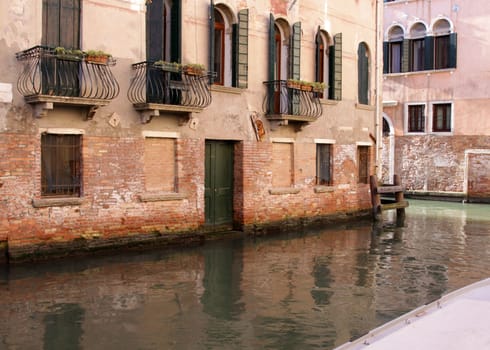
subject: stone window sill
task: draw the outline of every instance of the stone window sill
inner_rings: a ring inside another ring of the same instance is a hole
[[[292,194],[296,194],[300,192],[300,188],[286,187],[284,188],[275,188],[269,189],[269,194],[272,195],[277,195]]]
[[[148,202],[167,201],[182,200],[186,198],[187,198],[186,195],[180,193],[168,192],[146,192],[148,193],[141,194],[139,197],[141,202]]]
[[[67,206],[76,206],[81,205],[83,200],[79,197],[65,197],[61,198],[44,198],[34,199],[32,200],[32,204],[34,208],[54,207]]]
[[[334,188],[333,186],[329,186],[319,185],[314,187],[314,192],[317,193],[321,193],[334,192]]]

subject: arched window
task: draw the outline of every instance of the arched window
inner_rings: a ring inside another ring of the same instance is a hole
[[[225,46],[225,21],[223,17],[218,9],[214,9],[214,55],[213,70],[216,74],[216,79],[215,77],[214,83],[220,85],[224,85],[225,54],[227,46]]]
[[[209,24],[210,31],[209,36],[210,43],[209,50],[209,67],[216,75],[213,83],[219,85],[238,87],[243,88],[247,88],[248,62],[248,9],[240,10],[235,17],[229,8],[222,4],[214,5],[212,1],[210,9]]]
[[[402,50],[404,35],[403,29],[399,26],[393,26],[390,30],[388,36],[387,50],[388,60],[388,73],[400,73],[402,70]]]
[[[358,102],[361,104],[369,104],[369,63],[370,63],[368,47],[364,42],[361,42],[358,47]]]
[[[456,33],[451,33],[451,26],[449,22],[445,19],[440,19],[435,22],[433,26],[434,42],[433,55],[434,69],[439,69],[452,68],[456,67]]]
[[[410,62],[409,60],[410,71],[420,71],[425,69],[425,48],[426,26],[422,23],[418,22],[413,25],[410,31]]]
[[[331,58],[331,54],[334,50],[332,45],[330,43],[328,35],[326,32],[319,30],[317,33],[315,43],[316,41],[315,68],[315,81],[326,84],[326,90],[320,94],[320,98],[321,97],[333,98],[328,94],[329,90],[328,87],[333,79],[332,76],[334,71],[330,62]]]

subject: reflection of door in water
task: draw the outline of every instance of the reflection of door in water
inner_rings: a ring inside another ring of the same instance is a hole
[[[222,141],[206,141],[205,150],[205,214],[206,224],[213,225],[221,225],[232,224],[233,216],[233,151],[234,147],[233,143]]]

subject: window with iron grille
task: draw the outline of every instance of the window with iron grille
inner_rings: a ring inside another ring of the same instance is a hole
[[[46,134],[41,135],[41,192],[42,196],[80,196],[81,190],[81,135]]]
[[[451,103],[441,103],[439,104],[433,104],[432,127],[433,132],[451,132]]]
[[[368,183],[369,173],[369,146],[358,146],[358,182],[361,183],[367,184]]]
[[[425,132],[425,105],[421,104],[422,105],[408,105],[408,123],[407,132]]]
[[[332,185],[332,144],[317,144],[316,161],[316,181],[317,185]]]

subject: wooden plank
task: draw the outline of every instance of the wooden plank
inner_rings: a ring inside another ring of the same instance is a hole
[[[390,203],[385,204],[381,204],[381,209],[384,210],[399,209],[408,207],[409,205],[408,201],[404,201],[400,202]]]
[[[377,187],[377,193],[389,193],[402,192],[404,191],[404,187],[402,186],[384,186],[380,187]]]

